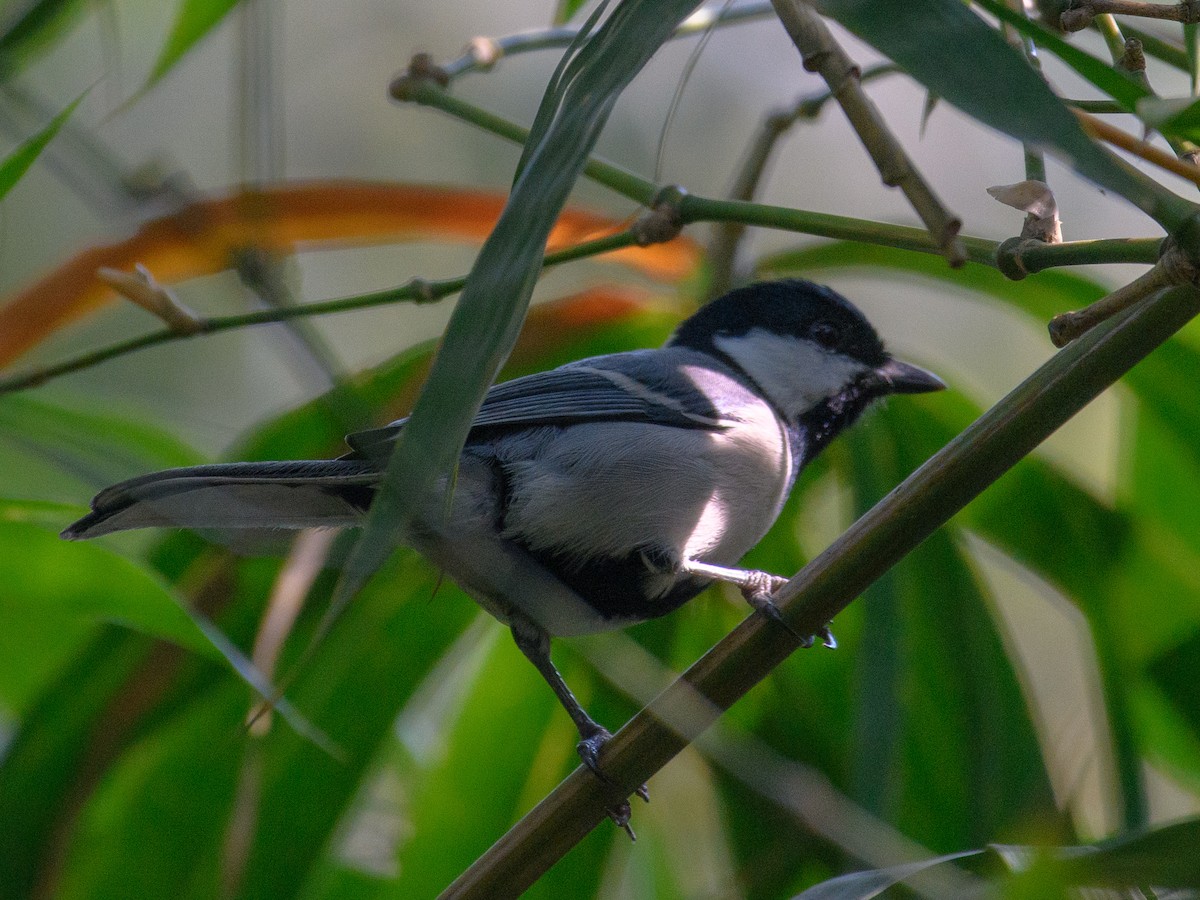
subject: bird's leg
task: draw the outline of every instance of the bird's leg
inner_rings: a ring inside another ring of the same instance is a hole
[[[577,752],[586,766],[606,783],[614,784],[599,766],[600,749],[612,736],[610,732],[592,719],[579,703],[550,658],[550,638],[546,631],[530,620],[520,617],[513,617],[510,626],[516,645],[535,667],[549,685],[576,726],[581,739],[577,746]],[[636,838],[629,824],[631,810],[628,801],[623,802],[608,810],[610,818],[630,836],[631,840]],[[635,793],[645,801],[650,801],[647,787],[643,784]]]
[[[733,584],[739,588],[743,596],[752,608],[783,627],[795,636],[802,647],[807,648],[813,645],[815,636],[821,638],[823,645],[833,649],[838,645],[827,624],[814,635],[800,636],[783,618],[771,595],[787,583],[788,579],[761,571],[738,569],[713,565],[694,560],[684,560],[681,565],[682,570],[690,574]]]

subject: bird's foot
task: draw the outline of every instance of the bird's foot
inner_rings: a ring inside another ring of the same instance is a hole
[[[799,635],[783,618],[778,608],[772,600],[772,595],[788,582],[786,578],[761,571],[746,572],[745,582],[740,586],[742,595],[753,609],[790,632],[803,647],[810,647],[813,642],[812,638]]]
[[[600,766],[599,759],[601,748],[612,736],[609,731],[597,725],[588,735],[583,737],[577,745],[577,751],[583,763],[602,781],[609,785],[616,786],[616,782],[607,775]],[[607,810],[609,816],[615,824],[626,832],[631,841],[636,841],[636,835],[630,824],[632,812],[628,800],[624,800]],[[649,802],[648,788],[643,784],[634,793],[645,802]]]
[[[823,646],[832,649],[837,648],[837,643],[827,624],[817,631],[815,635],[801,635],[786,622],[771,596],[787,583],[788,579],[761,571],[748,572],[741,591],[748,604],[758,612],[785,629],[795,637],[801,647],[807,649],[813,646],[816,638],[820,638]]]

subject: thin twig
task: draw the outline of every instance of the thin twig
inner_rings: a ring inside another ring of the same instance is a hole
[[[1161,266],[1155,266],[1134,281],[1121,287],[1082,310],[1062,313],[1054,317],[1049,324],[1048,328],[1052,341],[1056,347],[1062,348],[1105,320],[1169,286],[1170,282]]]
[[[1146,53],[1144,41],[1137,37],[1126,38],[1117,22],[1110,13],[1096,16],[1095,25],[1104,37],[1114,64],[1117,68],[1130,74],[1154,97],[1159,97],[1150,84],[1146,68]],[[1162,135],[1175,154],[1185,162],[1194,164],[1197,160],[1197,147],[1192,142],[1167,135]],[[1143,137],[1150,135],[1148,127]]]
[[[1095,17],[1106,14],[1132,16],[1193,24],[1200,22],[1200,3],[1195,0],[1185,0],[1173,5],[1144,2],[1137,0],[1083,0],[1074,4],[1060,15],[1060,24],[1064,31],[1078,31],[1089,26]]]
[[[803,0],[772,0],[776,11],[802,57],[805,69],[819,73],[824,78],[878,169],[883,183],[901,189],[943,252],[951,266],[961,265],[968,256],[957,237],[962,222],[947,210],[909,158],[874,105],[862,90],[857,67],[836,41],[816,11]]]
[[[680,201],[680,212],[685,224],[700,222],[730,222],[780,229],[840,240],[853,240],[927,253],[940,252],[926,230],[810,211],[732,200],[719,200],[688,193]],[[1074,242],[1021,250],[1018,268],[1007,268],[995,259],[998,243],[984,238],[962,237],[970,261],[998,267],[1009,277],[1017,278],[1052,267],[1109,263],[1154,263],[1158,257],[1159,239],[1118,239]],[[413,78],[411,72],[393,81],[393,97],[430,106],[513,142],[523,145],[529,130],[484,110],[453,96],[427,79]],[[640,204],[650,205],[659,191],[654,184],[612,164],[593,158],[584,169],[585,176]]]
[[[831,90],[827,89],[796,101],[790,109],[776,111],[767,116],[750,147],[730,193],[730,200],[753,201],[772,155],[780,139],[800,120],[815,120],[825,106],[835,96]],[[730,290],[736,278],[738,248],[747,229],[743,223],[732,221],[715,228],[709,247],[708,257],[711,272],[708,293],[710,300]],[[885,75],[901,72],[895,64],[888,63],[875,66],[863,72],[860,80],[864,83]]]
[[[1200,166],[1178,158],[1134,136],[1079,109],[1072,109],[1083,127],[1090,136],[1101,139],[1182,178],[1200,187]]]
[[[1173,43],[1158,36],[1127,24],[1124,31],[1127,36],[1136,38],[1142,41],[1145,52],[1154,57],[1182,71],[1186,72],[1190,70],[1190,66],[1186,52],[1180,44]]]
[[[1042,67],[1036,44],[1031,37],[1023,35],[1010,25],[1002,22],[1002,30],[1005,37],[1012,46],[1023,54],[1029,64],[1038,74],[1042,76]],[[1022,143],[1025,167],[1025,180],[1032,181],[1047,182],[1044,154],[1041,149],[1027,142]],[[1018,13],[1028,17],[1029,13],[1024,0],[1009,0],[1009,4]]]
[[[579,30],[577,26],[568,25],[530,31],[499,37],[476,37],[469,42],[462,56],[441,65],[440,69],[450,82],[470,72],[487,71],[503,58],[528,52],[569,46],[576,38]],[[675,31],[671,39],[686,37],[701,33],[713,27],[722,27],[769,17],[773,12],[769,0],[755,0],[713,13],[704,9],[699,10],[682,23]]]
[[[356,296],[297,306],[259,310],[248,313],[204,319],[196,332],[186,335],[169,328],[156,331],[85,353],[71,359],[23,373],[0,378],[0,395],[38,386],[58,377],[92,367],[139,350],[188,338],[298,318],[337,313],[402,302],[427,303],[439,300],[462,289],[466,277],[435,281],[415,279],[403,286]],[[629,230],[586,242],[546,255],[544,265],[550,266],[636,245],[635,237]]]
[[[1114,63],[1118,62],[1125,53],[1126,39],[1114,17],[1110,14],[1096,15],[1094,24],[1104,40]]]
[[[828,622],[866,588],[1082,408],[1200,312],[1200,292],[1191,287],[1175,289],[1116,317],[1059,353],[910,476],[776,594],[775,599],[789,625],[799,634],[812,633]],[[713,721],[713,710],[727,709],[778,666],[797,646],[793,636],[764,617],[750,616],[606,743],[601,761],[608,785],[580,767],[462,874],[441,896],[461,900],[520,894],[607,817],[605,810],[651,777]],[[697,691],[705,703],[691,702]],[[675,727],[687,723],[683,736]]]

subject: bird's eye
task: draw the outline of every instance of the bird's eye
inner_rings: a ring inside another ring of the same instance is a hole
[[[841,331],[833,324],[826,321],[818,321],[811,326],[809,332],[811,339],[821,346],[830,349],[836,348],[841,343]]]

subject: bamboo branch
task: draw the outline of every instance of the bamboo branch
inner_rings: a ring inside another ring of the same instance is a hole
[[[718,200],[687,193],[679,205],[684,224],[700,222],[737,222],[844,240],[854,240],[928,253],[940,252],[926,230],[848,217],[732,200]],[[1006,266],[1004,258],[996,260],[997,243],[983,238],[962,237],[969,260],[1000,268],[1009,278],[1018,278],[1053,267],[1115,262],[1153,264],[1158,258],[1159,239],[1113,239],[1062,243],[1058,245],[1009,249],[1008,256],[1015,266]],[[513,142],[523,144],[528,134],[527,129],[453,96],[431,81],[414,77],[411,72],[393,81],[392,94],[396,99],[430,106]],[[659,191],[653,183],[619,167],[593,158],[584,169],[585,176],[646,207],[651,204]]]
[[[1088,27],[1096,16],[1107,14],[1132,16],[1194,24],[1200,22],[1200,3],[1195,0],[1185,0],[1173,5],[1144,2],[1137,0],[1083,0],[1074,4],[1060,15],[1060,24],[1064,31],[1078,31]]]
[[[1114,317],[1056,355],[895,489],[777,593],[774,600],[795,633],[812,633],[828,622],[860,593],[1135,364],[1200,313],[1200,290],[1178,288]],[[607,785],[581,766],[448,887],[441,897],[462,900],[519,895],[606,817],[606,808],[629,795],[714,722],[718,710],[726,709],[778,666],[798,646],[792,634],[763,617],[751,615],[620,731],[605,747],[600,761],[611,783]],[[691,700],[698,691],[704,703]]]
[[[948,211],[922,176],[888,128],[883,118],[861,88],[860,71],[831,34],[818,13],[804,0],[772,0],[775,10],[800,53],[806,70],[817,72],[825,80],[879,171],[883,184],[901,189],[952,266],[961,265],[968,257],[957,237],[962,222]]]

